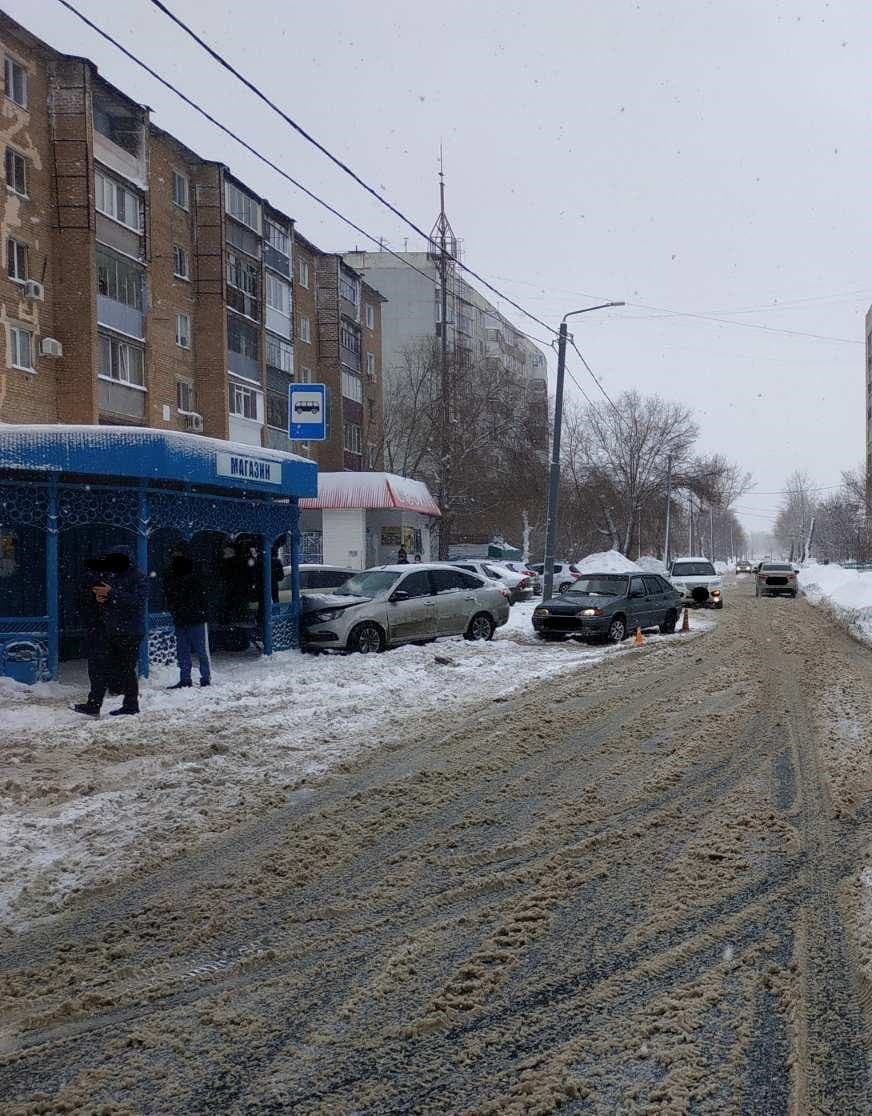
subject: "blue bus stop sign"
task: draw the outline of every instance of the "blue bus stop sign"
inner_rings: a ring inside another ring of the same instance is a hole
[[[316,441],[327,440],[327,394],[326,385],[322,384],[296,383],[289,386],[289,426],[288,435],[291,440]]]

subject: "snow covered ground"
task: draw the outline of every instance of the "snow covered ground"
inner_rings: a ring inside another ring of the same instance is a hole
[[[872,571],[857,572],[834,564],[825,565],[811,564],[801,568],[798,579],[801,588],[811,603],[827,610],[860,641],[872,646]]]
[[[210,832],[224,830],[284,801],[292,788],[366,750],[389,746],[399,735],[413,731],[419,718],[455,709],[458,717],[530,683],[600,663],[609,656],[634,654],[632,640],[619,647],[540,643],[531,631],[532,602],[513,606],[509,623],[487,644],[448,639],[423,647],[406,646],[377,656],[308,656],[289,651],[265,660],[231,659],[215,662],[213,687],[169,692],[164,688],[177,678],[175,669],[159,669],[143,684],[141,717],[85,719],[69,710],[70,703],[83,698],[87,683],[80,668],[80,685],[53,683],[29,687],[0,678],[0,834],[0,931],[13,932],[35,918],[60,911],[70,895],[176,854]],[[693,630],[703,632],[713,622],[693,616]]]

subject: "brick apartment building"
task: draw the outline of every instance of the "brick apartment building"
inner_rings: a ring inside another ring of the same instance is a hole
[[[0,316],[7,354],[0,370],[0,422],[128,424],[189,431],[306,454],[328,470],[382,468],[382,415],[381,296],[338,256],[324,253],[296,232],[293,219],[234,177],[225,165],[204,159],[150,121],[147,110],[101,79],[91,61],[61,55],[0,12],[0,47],[4,60],[5,93],[0,132],[5,152],[6,191],[0,198],[4,267],[0,276]],[[327,383],[331,402],[330,440],[319,444],[292,443],[287,439],[288,387],[295,380]]]

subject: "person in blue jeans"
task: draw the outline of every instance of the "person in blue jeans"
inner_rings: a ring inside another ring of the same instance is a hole
[[[190,688],[192,684],[192,654],[197,656],[201,688],[211,684],[211,666],[209,654],[207,620],[207,595],[203,578],[196,570],[187,545],[181,542],[175,548],[164,585],[167,604],[174,621],[177,655],[180,678],[170,689]]]

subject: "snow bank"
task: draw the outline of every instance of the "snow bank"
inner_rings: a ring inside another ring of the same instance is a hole
[[[666,571],[666,566],[664,562],[650,555],[645,555],[638,558],[638,566],[645,571],[665,575]]]
[[[825,565],[811,564],[801,568],[798,577],[799,585],[811,603],[827,610],[860,641],[872,645],[872,571],[860,571],[848,570],[836,564]]]
[[[578,570],[583,573],[605,573],[640,572],[642,567],[615,550],[590,554],[575,564]]]
[[[80,664],[79,685],[52,683],[30,687],[0,678],[0,833],[0,934],[21,929],[32,919],[59,912],[74,894],[178,855],[212,833],[225,831],[285,802],[293,788],[369,749],[387,748],[426,729],[447,731],[494,700],[525,685],[598,664],[608,657],[635,653],[631,643],[616,647],[541,643],[531,628],[532,602],[513,606],[509,621],[490,643],[469,643],[460,638],[442,640],[430,647],[405,646],[381,655],[309,656],[287,651],[268,659],[216,658],[211,689],[166,690],[178,675],[174,669],[160,668],[142,685],[142,717],[85,719],[70,711],[69,704],[83,698],[88,684]],[[651,635],[648,642],[673,638]]]

